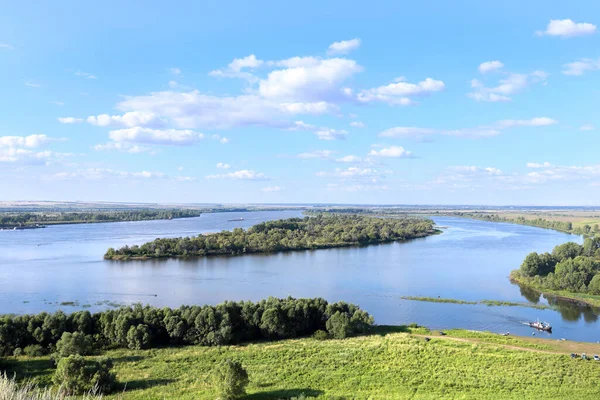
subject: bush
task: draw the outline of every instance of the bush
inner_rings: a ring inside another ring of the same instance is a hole
[[[68,395],[81,395],[89,392],[104,393],[109,393],[115,386],[116,382],[115,375],[109,370],[113,367],[111,360],[104,358],[97,360],[87,360],[83,357],[79,355],[72,355],[59,361],[53,380],[54,384],[61,387]]]
[[[127,344],[130,349],[139,350],[143,349],[148,348],[150,344],[151,338],[150,332],[148,326],[144,324],[140,324],[136,326],[131,326],[127,334]]]
[[[213,371],[213,381],[220,399],[223,400],[233,400],[241,398],[245,395],[245,389],[249,382],[249,380],[247,372],[239,362],[228,359],[218,364]]]
[[[46,350],[40,345],[35,344],[37,345],[31,345],[27,346],[23,349],[23,353],[28,356],[33,357],[40,357],[45,355],[46,354]]]
[[[329,339],[329,334],[325,331],[321,330],[317,330],[313,335],[313,338],[317,340],[325,340]]]
[[[352,330],[350,322],[350,319],[347,314],[338,311],[334,314],[327,320],[326,325],[327,330],[332,337],[336,339],[342,339],[347,337],[352,334]]]
[[[64,332],[56,345],[56,352],[57,358],[67,357],[71,355],[88,355],[93,353],[93,340],[91,336],[76,332],[72,333],[68,332]]]
[[[23,355],[23,350],[19,347],[18,347],[14,349],[13,354],[14,357],[18,357]]]

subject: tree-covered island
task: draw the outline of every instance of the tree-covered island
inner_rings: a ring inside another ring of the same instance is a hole
[[[414,218],[381,218],[356,215],[319,215],[314,217],[294,218],[260,223],[246,230],[237,228],[232,231],[223,231],[218,233],[179,238],[160,238],[139,246],[127,246],[117,249],[109,248],[104,257],[105,259],[120,260],[170,257],[183,257],[221,255],[239,255],[243,254],[315,249],[361,245],[398,241],[428,236],[439,232],[434,227],[434,222],[428,219]]]
[[[541,291],[556,294],[563,297],[575,299],[593,305],[600,306],[600,237],[587,237],[582,245],[573,242],[569,242],[556,246],[551,253],[539,254],[535,252],[528,254],[520,268],[511,272],[510,276],[513,281],[532,287]]]

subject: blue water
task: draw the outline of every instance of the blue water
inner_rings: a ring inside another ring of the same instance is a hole
[[[105,261],[102,257],[107,248],[142,243],[158,237],[175,237],[251,226],[261,221],[301,216],[299,211],[262,212],[204,214],[198,218],[174,220],[55,226],[36,230],[0,231],[0,313],[29,313],[62,309],[68,312],[90,305],[89,310],[94,311],[106,308],[105,300],[121,305],[139,302],[160,306],[177,307],[182,304],[215,304],[225,300],[259,300],[268,296],[323,297],[331,301],[341,300],[356,303],[371,313],[379,324],[403,324],[413,322],[434,328],[446,329],[455,327],[530,335],[533,331],[521,323],[539,318],[549,322],[554,326],[552,337],[594,342],[600,340],[597,310],[563,301],[554,301],[556,309],[546,310],[518,307],[490,307],[483,305],[461,305],[401,300],[400,296],[428,296],[475,301],[487,299],[548,304],[546,299],[509,282],[508,275],[530,251],[550,251],[555,245],[570,241],[582,242],[580,237],[533,227],[446,217],[433,218],[438,225],[446,227],[443,234],[407,242],[369,246],[234,257],[217,257],[182,260],[172,259],[121,262]],[[76,307],[60,306],[66,301],[77,303]],[[240,218],[244,221],[228,221]]]

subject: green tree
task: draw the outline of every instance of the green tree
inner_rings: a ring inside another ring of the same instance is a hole
[[[597,273],[592,279],[589,284],[588,287],[588,291],[592,294],[596,295],[600,295],[600,273]]]
[[[533,252],[528,254],[525,259],[520,268],[522,273],[529,277],[534,276],[540,274],[540,268],[542,264],[542,260],[537,252]]]
[[[568,242],[561,245],[556,246],[553,250],[552,255],[558,260],[556,261],[561,261],[568,258],[574,258],[582,254],[582,246],[576,243],[572,242]]]
[[[93,340],[91,336],[76,332],[72,333],[68,332],[64,332],[56,344],[56,355],[60,358],[67,357],[71,355],[88,355],[93,353]]]
[[[350,319],[347,314],[339,311],[338,311],[328,319],[326,323],[326,328],[329,333],[333,338],[338,339],[342,339],[348,337],[352,334],[352,327],[350,321]]]
[[[227,359],[216,365],[212,373],[214,385],[216,389],[220,400],[234,400],[245,396],[245,389],[249,382],[247,371],[245,370],[240,362]]]
[[[72,355],[60,360],[53,378],[53,382],[56,386],[60,386],[68,395],[80,395],[92,391],[97,391],[100,393],[108,393],[115,388],[116,381],[115,375],[110,371],[112,367],[112,362],[108,359],[104,358],[99,360],[87,360],[83,357],[78,355]]]
[[[131,326],[127,334],[127,344],[129,348],[137,350],[144,349],[149,347],[151,341],[151,337],[149,329],[147,325],[143,324],[140,324],[136,326]]]

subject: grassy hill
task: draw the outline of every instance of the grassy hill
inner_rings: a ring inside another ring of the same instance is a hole
[[[318,340],[309,338],[238,346],[210,347],[193,346],[136,351],[130,350],[113,350],[105,354],[114,360],[118,380],[126,386],[124,392],[107,397],[129,399],[216,399],[210,379],[211,368],[218,361],[228,358],[240,360],[247,369],[250,379],[247,399],[286,399],[303,394],[307,396],[326,399],[487,399],[597,399],[600,395],[600,362],[571,359],[568,354],[572,352],[600,353],[600,344],[565,342],[528,338],[503,337],[495,334],[471,332],[462,330],[448,331],[446,337],[433,334],[423,329],[379,327],[375,334],[342,340]],[[21,380],[32,379],[43,385],[50,382],[52,371],[48,358],[29,358],[21,357],[8,364]]]

